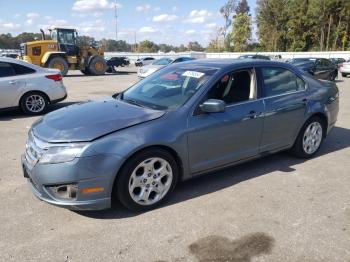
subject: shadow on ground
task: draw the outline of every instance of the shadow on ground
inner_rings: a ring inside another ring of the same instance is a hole
[[[182,183],[179,183],[167,202],[160,208],[195,198],[221,190],[225,188],[233,186],[244,181],[269,174],[275,171],[279,171],[287,174],[296,170],[295,166],[306,161],[295,157],[286,152],[270,155],[260,159],[252,161],[220,171],[213,172],[213,173],[197,177]],[[350,130],[342,127],[334,127],[331,133],[324,142],[321,148],[315,157],[326,155],[333,152],[341,150],[350,146]],[[97,219],[117,219],[135,216],[144,214],[142,212],[137,213],[126,210],[120,203],[116,203],[112,209],[101,211],[93,211],[77,212],[81,215]]]
[[[30,115],[26,115],[19,109],[11,109],[4,111],[0,112],[0,122],[3,121],[10,121],[14,119],[19,119],[33,117],[37,117],[35,116]],[[48,109],[46,112],[46,114],[61,108],[72,105],[76,103],[79,103],[79,101],[75,102],[62,102],[51,105],[49,105]]]
[[[69,74],[64,77],[66,78],[72,78],[76,77],[93,78],[99,77],[112,76],[129,75],[135,75],[136,71],[128,70],[130,71],[119,71],[111,73],[107,73],[103,75],[85,75],[81,73],[69,73]]]

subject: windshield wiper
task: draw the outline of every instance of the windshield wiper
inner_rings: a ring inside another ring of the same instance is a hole
[[[139,106],[140,107],[146,107],[142,104],[141,104],[135,100],[131,99],[127,99],[123,98],[122,100],[128,103]]]

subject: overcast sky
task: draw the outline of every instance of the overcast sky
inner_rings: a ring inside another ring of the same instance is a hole
[[[197,41],[204,45],[208,43],[216,28],[223,25],[224,21],[219,12],[219,8],[227,1],[223,0],[127,0],[118,0],[118,38],[133,43],[135,34],[138,41],[147,39],[159,43],[164,43],[176,45],[186,44],[190,41]],[[9,33],[16,35],[22,32],[39,32],[39,28],[47,29],[53,26],[65,26],[77,28],[81,35],[90,35],[97,39],[106,38],[115,38],[114,0],[61,0],[57,1],[45,0],[0,0],[0,33]],[[248,0],[253,15],[256,0]]]

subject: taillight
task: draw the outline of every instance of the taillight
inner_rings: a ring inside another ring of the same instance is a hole
[[[52,75],[46,75],[45,77],[54,81],[61,81],[62,79],[62,75],[60,74],[56,74]]]

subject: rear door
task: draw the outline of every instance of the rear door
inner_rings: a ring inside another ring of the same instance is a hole
[[[18,93],[18,84],[15,77],[15,72],[12,66],[8,63],[4,62],[0,62],[0,108],[4,108],[11,107],[13,106],[13,102],[16,98]]]
[[[262,94],[265,106],[264,128],[263,129],[260,150],[261,152],[277,150],[284,147],[289,146],[293,143],[299,128],[303,122],[307,104],[306,95],[306,86],[303,80],[293,72],[288,69],[279,67],[259,67],[258,72],[258,76],[263,86],[263,94]]]
[[[19,97],[23,92],[23,90],[26,86],[26,78],[30,75],[35,73],[35,70],[26,66],[15,63],[4,62],[0,62],[0,108],[5,108],[9,107],[18,106],[18,101]]]

